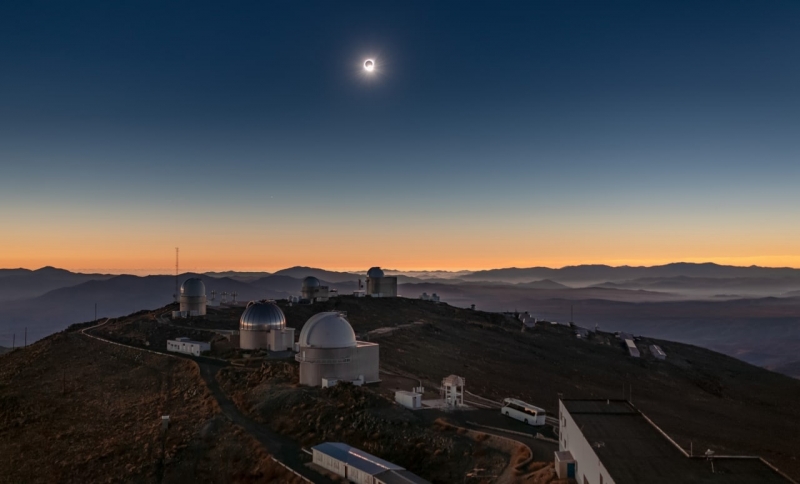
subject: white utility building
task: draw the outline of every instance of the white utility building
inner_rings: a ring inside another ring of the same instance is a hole
[[[328,471],[345,478],[349,482],[361,484],[430,484],[428,481],[397,465],[343,443],[335,442],[326,442],[312,447],[312,455],[314,464]]]
[[[379,382],[379,344],[357,341],[351,325],[340,312],[324,312],[312,316],[305,324],[300,333],[298,344],[298,354],[294,357],[300,364],[300,384],[319,387],[324,379],[329,382],[333,380],[358,384]]]
[[[171,352],[177,352],[196,356],[200,356],[203,351],[210,351],[210,343],[204,342],[194,341],[186,337],[181,337],[174,340],[167,340],[167,350]]]
[[[397,277],[387,277],[379,267],[371,267],[367,273],[367,285],[366,294],[373,297],[397,297]]]
[[[240,348],[248,350],[265,349],[271,351],[283,351],[292,350],[294,345],[294,328],[287,328],[284,312],[272,301],[263,300],[248,303],[247,307],[240,318],[239,333]]]
[[[190,316],[206,316],[206,311],[207,301],[205,291],[205,286],[201,279],[197,278],[189,278],[181,284],[180,293],[180,311]]]
[[[329,286],[322,286],[320,281],[315,277],[309,276],[303,279],[301,292],[302,294],[302,299],[310,302],[320,302],[327,301],[329,297]]]
[[[412,409],[417,409],[422,408],[422,394],[417,392],[405,391],[400,390],[395,392],[395,401],[401,405],[407,408]]]

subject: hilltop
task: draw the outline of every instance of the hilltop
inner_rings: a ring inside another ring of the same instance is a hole
[[[555,412],[559,394],[569,398],[619,398],[624,394],[685,448],[714,449],[719,454],[759,454],[796,478],[800,475],[800,409],[796,404],[800,382],[721,354],[695,346],[641,337],[637,342],[644,358],[631,359],[613,334],[600,331],[585,339],[576,339],[574,330],[565,325],[543,324],[523,333],[519,321],[501,314],[477,311],[413,299],[381,299],[341,297],[311,306],[281,304],[289,325],[299,332],[310,315],[327,310],[345,311],[357,334],[381,345],[381,369],[398,377],[387,378],[386,384],[409,388],[421,381],[426,388],[436,388],[443,377],[453,373],[466,377],[468,391],[496,402],[508,397],[520,398]],[[104,328],[100,334],[132,344],[146,344],[157,350],[168,338],[182,335],[219,342],[217,356],[236,359],[242,356],[205,328],[236,329],[243,307],[217,309],[207,318],[181,323],[198,329],[192,330],[166,327],[153,321],[156,315],[169,310],[170,306],[135,317],[124,319]],[[259,418],[252,406],[265,395],[267,380],[256,380],[253,386],[227,387],[243,410]],[[666,361],[655,360],[649,353],[648,344],[660,344],[668,356]],[[285,432],[285,423],[267,419]]]

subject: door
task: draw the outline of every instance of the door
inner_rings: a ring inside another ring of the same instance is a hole
[[[575,478],[575,464],[576,463],[572,462],[571,463],[567,463],[567,477],[570,478]]]

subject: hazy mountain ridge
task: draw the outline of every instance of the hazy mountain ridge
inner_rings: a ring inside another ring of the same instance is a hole
[[[617,282],[652,277],[663,278],[685,276],[689,277],[722,278],[749,277],[786,277],[800,279],[800,269],[788,268],[772,268],[756,266],[729,266],[712,263],[689,263],[679,262],[658,266],[626,266],[588,265],[568,266],[557,269],[545,267],[495,269],[483,271],[477,271],[461,277],[467,280],[478,280],[516,282],[539,279],[549,279],[561,283],[587,283],[596,284],[606,282]]]
[[[74,273],[66,270],[48,267],[35,270],[19,269],[6,269],[0,270],[0,302],[36,297],[44,294],[50,291],[64,287],[77,285],[88,281],[110,279],[114,275]]]

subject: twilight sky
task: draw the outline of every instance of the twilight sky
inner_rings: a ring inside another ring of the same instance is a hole
[[[297,264],[361,270],[372,265],[404,269],[456,269],[594,263],[649,265],[677,261],[800,266],[800,1],[462,2],[218,2],[43,2],[10,0],[0,3],[0,267],[55,265],[73,270],[146,273],[169,272],[178,245],[185,270],[272,270]],[[376,59],[376,73],[367,77],[360,66],[367,57]]]

